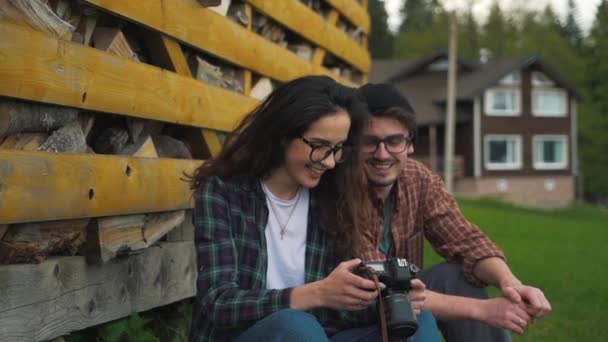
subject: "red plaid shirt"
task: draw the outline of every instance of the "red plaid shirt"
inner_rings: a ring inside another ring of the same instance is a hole
[[[415,160],[409,159],[403,172],[399,177],[392,191],[396,194],[391,219],[391,230],[392,244],[388,257],[404,257],[418,266],[423,268],[423,237],[427,238],[436,252],[448,260],[461,262],[464,276],[474,284],[480,286],[487,285],[473,275],[473,268],[479,260],[490,257],[499,257],[505,259],[503,252],[476,226],[464,218],[455,200],[446,190],[440,177]],[[361,259],[378,261],[386,259],[379,249],[383,236],[383,213],[384,201],[373,192],[372,197],[373,208],[371,229],[366,232],[364,239],[366,248],[361,255]]]

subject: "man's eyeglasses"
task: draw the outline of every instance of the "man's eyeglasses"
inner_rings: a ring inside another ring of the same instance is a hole
[[[366,153],[375,153],[380,145],[382,143],[383,143],[387,151],[394,154],[403,152],[410,146],[412,142],[412,137],[400,134],[396,134],[398,135],[393,135],[380,139],[374,136],[363,136],[361,140],[361,150]]]
[[[345,160],[346,154],[344,150],[346,146],[340,145],[333,147],[328,144],[324,143],[312,142],[302,136],[299,136],[300,139],[308,145],[311,149],[310,155],[309,157],[312,162],[321,162],[328,158],[333,152],[333,157],[336,163],[340,163]]]

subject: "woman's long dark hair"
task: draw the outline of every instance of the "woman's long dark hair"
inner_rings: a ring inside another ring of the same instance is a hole
[[[356,146],[364,121],[368,116],[366,106],[358,100],[354,89],[343,86],[326,76],[306,76],[291,81],[280,86],[243,119],[236,129],[230,134],[219,155],[200,166],[189,179],[191,188],[195,191],[210,177],[215,176],[225,180],[238,176],[250,176],[254,178],[263,179],[284,162],[284,143],[296,138],[307,131],[312,124],[321,118],[335,113],[344,109],[350,114],[351,124],[347,145]],[[362,226],[367,220],[367,196],[365,178],[358,154],[354,152],[349,154],[346,161],[324,174],[319,185],[314,191],[319,193],[324,228],[332,241],[341,241],[334,244],[335,251],[341,256],[349,256],[359,249],[353,237],[361,235]]]

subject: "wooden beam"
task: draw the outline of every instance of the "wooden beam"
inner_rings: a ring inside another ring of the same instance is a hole
[[[217,156],[221,150],[222,146],[222,144],[219,139],[216,132],[209,130],[203,130],[203,136],[208,146],[208,148],[213,157]]]
[[[162,35],[162,41],[171,61],[176,72],[177,73],[184,76],[192,77],[192,74],[186,59],[181,48],[180,44],[175,40],[165,35]]]
[[[320,16],[315,12],[306,6],[299,0],[268,1],[266,0],[245,0],[261,12],[267,15],[283,25],[289,28],[303,37],[320,46],[365,73],[369,72],[371,65],[371,59],[369,53],[360,45],[346,34]]]
[[[256,105],[257,101],[231,91],[212,86],[159,68],[105,53],[96,49],[53,38],[26,26],[16,24],[0,19],[0,55],[2,59],[0,66],[0,95],[73,107],[132,116],[199,127],[207,127],[219,130],[231,130],[240,119]]]
[[[44,341],[79,330],[124,317],[142,311],[169,304],[195,295],[196,268],[194,247],[192,241],[164,243],[150,247],[137,254],[101,265],[87,265],[84,257],[62,257],[50,259],[40,264],[8,265],[0,267],[0,324],[3,340],[16,342],[27,341]]]
[[[318,46],[313,57],[313,59],[312,63],[315,65],[322,65],[327,51],[323,48]],[[337,10],[333,9],[331,11],[327,20],[328,25],[330,25],[335,26],[339,17],[339,14]]]
[[[162,1],[145,1],[103,0],[84,0],[84,2],[149,27],[173,37],[196,48],[221,58],[236,65],[277,80],[284,81],[310,74],[318,74],[330,76],[347,85],[355,85],[348,80],[338,77],[325,68],[314,66],[309,62],[301,59],[291,52],[269,41],[257,34],[209,9],[202,7],[196,2],[192,0],[172,0],[170,6],[164,6]],[[188,96],[193,93],[188,91]],[[216,113],[224,111],[212,111]]]
[[[192,207],[191,191],[187,183],[181,180],[185,171],[190,175],[202,162],[197,160],[138,158],[98,155],[61,154],[0,150],[0,224],[91,217],[120,215],[186,209]]]
[[[245,96],[249,96],[251,91],[252,85],[252,72],[249,70],[245,70],[244,73],[244,94]],[[251,5],[245,2],[244,7],[245,11],[245,15],[249,18],[247,25],[247,29],[248,31],[252,31],[253,23],[253,13]]]
[[[366,34],[370,32],[371,23],[370,18],[366,10],[367,6],[359,4],[356,0],[324,0],[337,10],[352,23],[356,26],[361,28]]]

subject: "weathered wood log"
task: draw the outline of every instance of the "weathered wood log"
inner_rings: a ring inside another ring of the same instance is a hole
[[[192,159],[192,155],[184,143],[181,141],[165,135],[153,135],[152,138],[157,152],[159,157],[164,158],[191,159]]]
[[[52,133],[50,137],[38,148],[39,151],[54,152],[81,153],[86,153],[87,147],[86,138],[83,132],[79,121],[75,120],[67,125]]]
[[[118,153],[121,155],[128,155],[136,157],[159,158],[153,141],[150,135],[144,135],[146,136],[141,135],[139,140],[133,143],[128,144]]]
[[[152,245],[174,228],[178,226],[184,222],[185,214],[184,210],[172,212],[148,214],[149,215],[133,215],[99,218],[95,220],[88,226],[85,252],[88,262],[93,263],[103,263],[107,261],[124,255],[130,252],[146,248]]]
[[[168,233],[167,234],[167,241],[173,241],[171,242],[182,241],[193,241],[194,237],[194,226],[192,220],[192,210],[185,210],[185,216],[183,222]]]
[[[223,16],[226,16],[228,11],[231,4],[231,0],[198,0],[202,5],[219,14]]]
[[[20,342],[44,341],[79,330],[131,315],[135,312],[144,311],[190,297],[195,296],[196,266],[193,242],[184,242],[160,243],[134,255],[101,265],[88,265],[82,256],[54,258],[40,264],[8,265],[0,267],[0,324],[3,341]]]
[[[129,135],[130,142],[135,142],[139,139],[140,135],[144,130],[146,122],[145,120],[134,118],[127,118],[127,124]]]
[[[105,154],[117,154],[124,149],[128,142],[129,138],[129,133],[124,129],[120,127],[111,127],[104,130],[97,138],[93,147],[96,153]]]
[[[20,134],[16,134],[8,136],[0,145],[0,149],[22,150],[27,151],[34,151],[38,149],[47,139],[48,135],[44,133],[24,133]]]
[[[0,17],[7,17],[17,21],[24,21],[33,27],[41,31],[48,33],[57,37],[63,37],[71,33],[74,29],[72,25],[62,19],[56,14],[53,11],[45,0],[0,0]]]
[[[147,214],[146,222],[143,228],[143,240],[150,246],[175,228],[183,224],[186,216],[184,210],[164,213]]]
[[[2,239],[9,227],[9,225],[0,225],[0,240],[2,240]]]
[[[49,132],[57,129],[74,120],[78,117],[78,110],[71,108],[20,101],[2,99],[0,102],[0,138],[10,134],[26,132]]]
[[[222,70],[217,66],[210,63],[198,56],[196,56],[197,67],[196,68],[196,78],[203,81],[216,86],[225,87]]]
[[[87,229],[87,239],[85,247],[85,254],[89,263],[103,263],[129,251],[145,248],[147,246],[143,240],[142,229],[145,223],[145,215],[141,214],[100,218],[92,220]]]
[[[204,137],[202,129],[194,127],[182,127],[181,133],[181,137],[191,153],[193,158],[203,160],[211,157],[210,149],[205,138]]]
[[[45,259],[49,256],[66,255],[71,256],[76,254],[84,243],[86,239],[86,227],[89,220],[87,219],[55,221],[21,224],[17,224],[9,226],[0,243],[0,264],[24,263],[39,262]]]
[[[222,3],[222,0],[198,0],[198,1],[201,5],[205,7],[218,6]]]
[[[263,77],[265,78],[260,78],[252,88],[250,94],[250,96],[257,99],[261,101],[265,99],[273,90],[273,86],[271,80],[268,78]]]
[[[93,34],[93,46],[98,49],[120,56],[129,58],[135,60],[139,60],[139,59],[131,47],[120,29],[113,28],[97,27]]]
[[[96,114],[84,112],[86,113],[80,113],[79,118],[80,123],[82,131],[85,137],[86,138],[89,134],[92,128],[95,121],[95,115]]]
[[[237,2],[235,2],[230,6],[227,13],[227,17],[245,26],[249,25],[250,19],[246,12],[245,7],[245,3]]]
[[[293,52],[298,56],[303,59],[311,61],[313,57],[314,52],[313,47],[309,44],[303,43],[299,43],[301,44],[288,45],[288,49]]]
[[[74,41],[74,36],[79,35],[82,39],[81,43],[87,46],[91,44],[93,35],[96,25],[98,17],[97,10],[89,8],[85,8],[82,12],[82,16],[78,25],[75,30],[74,35],[72,40]]]

